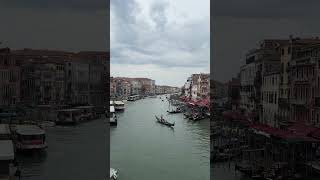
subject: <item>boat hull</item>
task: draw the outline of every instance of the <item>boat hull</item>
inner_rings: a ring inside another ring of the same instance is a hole
[[[16,142],[15,146],[18,151],[27,151],[38,150],[40,151],[46,149],[48,147],[47,143],[42,144],[32,145],[25,144],[18,142]]]
[[[78,122],[74,121],[56,121],[55,124],[57,125],[68,126],[72,126],[78,124]]]
[[[156,115],[156,121],[161,124],[165,125],[169,127],[173,127],[174,125],[174,123],[170,123],[165,121],[166,122],[161,121],[160,118],[159,119]]]

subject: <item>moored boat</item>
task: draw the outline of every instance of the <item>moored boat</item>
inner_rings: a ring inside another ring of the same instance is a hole
[[[181,109],[179,108],[176,109],[171,111],[166,111],[171,114],[182,113]]]
[[[17,125],[14,129],[14,140],[17,150],[23,150],[21,151],[28,150],[42,150],[46,148],[47,148],[46,138],[46,134],[45,131],[38,126],[34,125]]]
[[[17,163],[15,161],[15,157],[14,148],[12,140],[0,140],[0,179],[3,180],[12,180],[16,179],[16,175],[20,174],[18,173]]]
[[[98,117],[94,110],[94,106],[77,106],[79,107],[74,107],[74,109],[78,109],[80,110],[80,114],[79,119],[81,121],[85,121],[92,120],[98,118]]]
[[[110,106],[110,110],[109,114],[110,112],[109,117],[110,125],[113,126],[117,126],[117,117],[115,113],[115,109],[114,106]]]
[[[57,111],[57,118],[55,123],[58,125],[74,125],[80,122],[81,109],[62,109]]]

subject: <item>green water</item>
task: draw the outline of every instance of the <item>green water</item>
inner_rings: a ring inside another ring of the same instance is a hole
[[[157,98],[147,98],[133,102],[126,102],[126,108],[124,112],[118,114],[118,127],[111,127],[110,134],[110,166],[119,171],[119,179],[126,180],[210,180],[209,141],[209,119],[198,122],[194,122],[184,119],[182,114],[167,115],[166,111],[168,110],[168,102]],[[175,122],[175,126],[173,130],[156,122],[154,115],[162,115],[170,122]]]

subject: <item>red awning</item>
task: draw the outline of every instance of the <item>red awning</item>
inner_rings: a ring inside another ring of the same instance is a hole
[[[269,135],[272,136],[288,140],[293,140],[310,141],[316,141],[315,139],[306,135],[300,134],[298,134],[289,130],[284,130],[277,128],[272,127],[267,125],[259,124],[252,124],[251,127],[252,128],[255,130],[257,130]]]
[[[243,115],[243,114],[238,111],[227,111],[223,112],[223,114],[224,119],[240,122],[243,124],[249,125],[252,129],[258,131],[256,132],[264,135],[271,136],[272,136],[280,138],[287,140],[298,141],[312,141],[310,142],[318,141],[314,138],[320,139],[320,128],[316,128],[299,123],[300,124],[297,123],[292,126],[287,130],[285,130],[277,128],[262,124],[259,124],[253,123],[248,120],[248,116]],[[249,116],[256,115],[254,114],[249,114]]]
[[[310,133],[310,137],[317,138],[315,139],[320,139],[320,128],[315,129],[313,132]]]
[[[209,109],[210,103],[210,102],[208,98],[200,100],[197,102],[197,104],[198,106],[203,107],[208,107]]]
[[[290,131],[296,134],[300,135],[307,136],[312,132],[316,130],[317,128],[310,126],[307,125],[303,122],[297,122],[295,123],[287,129]]]

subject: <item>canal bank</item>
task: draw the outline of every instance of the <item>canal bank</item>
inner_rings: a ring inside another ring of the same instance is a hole
[[[118,126],[110,129],[110,138],[111,142],[110,146],[111,166],[119,171],[119,177],[122,180],[130,180],[134,179],[145,180],[161,180],[165,179],[170,180],[182,179],[189,180],[209,180],[210,176],[209,145],[210,141],[209,136],[209,119],[207,119],[196,122],[184,119],[182,113],[169,115],[167,112],[169,105],[167,101],[161,101],[166,98],[162,95],[162,99],[156,98],[147,98],[132,102],[126,102],[126,110],[117,114],[118,118]],[[170,122],[175,122],[174,130],[156,122],[155,115],[161,115]]]
[[[109,155],[108,156],[109,150],[107,123],[105,118],[99,119],[73,126],[55,126],[46,128],[46,132],[48,145],[47,149],[41,153],[37,152],[25,154],[18,153],[17,158],[21,171],[21,180],[43,180],[72,179],[82,180],[95,179],[106,179],[108,171]]]

